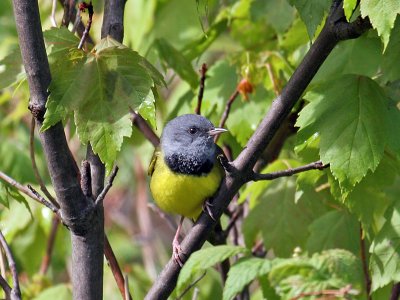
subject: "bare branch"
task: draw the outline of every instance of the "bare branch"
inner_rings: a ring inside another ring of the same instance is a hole
[[[13,285],[11,291],[11,300],[21,299],[21,293],[19,285],[18,273],[16,267],[15,261],[11,252],[11,250],[8,245],[1,231],[0,232],[0,243],[6,255],[8,263],[8,265],[12,275]]]
[[[126,292],[130,293],[129,292],[129,290],[127,291],[125,287],[126,283],[127,284],[125,280],[120,267],[114,253],[107,237],[108,236],[105,236],[104,241],[104,254],[107,260],[109,266],[113,274],[115,280],[122,296],[126,298]],[[131,297],[129,293],[129,299],[131,299]]]
[[[118,169],[120,169],[116,166],[114,166],[112,171],[108,179],[108,181],[103,190],[97,197],[95,203],[96,206],[102,205],[104,199],[109,190],[112,186],[114,180],[118,172]]]
[[[91,0],[88,4],[85,2],[80,3],[79,6],[80,11],[84,11],[83,12],[87,9],[88,10],[88,14],[89,16],[87,24],[81,38],[80,42],[78,46],[78,49],[82,49],[83,46],[89,34],[91,28],[92,20],[94,12],[92,2]]]
[[[51,17],[50,15],[51,22],[53,27],[57,27],[57,23],[55,17],[56,10],[57,6],[57,0],[53,0],[52,2],[52,6]]]
[[[200,70],[200,74],[201,74],[199,87],[198,98],[197,106],[195,110],[195,113],[199,115],[201,115],[201,109],[202,101],[204,93],[205,83],[206,78],[207,66],[204,62]]]
[[[364,239],[364,235],[363,230],[361,224],[360,225],[360,237],[359,235],[360,241],[360,251],[362,264],[364,277],[366,294],[368,300],[372,300],[371,291],[371,280],[369,272],[367,254],[366,247]]]
[[[221,118],[219,125],[220,128],[223,128],[229,115],[231,107],[233,103],[239,94],[239,90],[237,88],[232,95],[230,97],[226,104],[225,109]],[[216,144],[218,140],[220,135],[216,135],[214,139],[214,140]]]
[[[191,289],[201,280],[205,277],[206,273],[205,271],[203,274],[188,286],[185,289],[185,290],[175,299],[178,300],[182,299],[187,292]]]
[[[6,299],[9,299],[11,296],[11,292],[12,288],[11,287],[4,278],[0,275],[0,285],[4,291],[5,295],[6,295]]]
[[[101,33],[101,37],[103,38],[109,35],[114,39],[122,43],[124,34],[124,29],[123,24],[124,18],[124,11],[126,0],[105,0],[104,7],[104,12],[102,28]]]
[[[249,177],[249,181],[271,180],[276,179],[282,177],[286,177],[294,175],[298,173],[304,172],[310,170],[322,170],[330,166],[329,165],[329,164],[324,165],[321,161],[317,161],[306,165],[295,168],[264,174],[254,173]]]
[[[154,147],[158,146],[160,142],[159,138],[154,132],[148,124],[143,118],[141,115],[132,110],[130,110],[133,124],[139,129],[148,140],[152,143]]]
[[[45,275],[50,265],[52,255],[54,247],[56,236],[57,231],[59,227],[60,221],[58,216],[57,215],[53,215],[52,219],[52,223],[48,239],[47,241],[46,252],[42,260],[40,268],[40,274]]]
[[[35,120],[32,116],[30,132],[30,155],[32,166],[36,180],[38,182],[42,192],[44,193],[47,198],[55,207],[59,207],[59,205],[52,195],[50,193],[46,187],[46,186],[38,170],[36,162],[35,154],[34,141],[35,124]]]
[[[390,300],[398,300],[400,296],[400,283],[397,283],[393,285],[391,293]]]
[[[126,274],[124,277],[124,299],[127,300],[132,300],[129,290],[129,284],[128,277]]]

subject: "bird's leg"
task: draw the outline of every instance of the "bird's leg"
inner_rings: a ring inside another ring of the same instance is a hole
[[[179,242],[180,233],[184,219],[184,218],[182,215],[177,229],[172,243],[173,251],[173,257],[176,263],[181,267],[183,266],[183,262],[180,256],[184,254],[181,248],[180,241]]]
[[[202,208],[203,211],[208,214],[213,221],[216,221],[216,219],[212,211],[211,212],[211,208],[215,205],[211,203],[212,198],[207,198],[204,202]]]

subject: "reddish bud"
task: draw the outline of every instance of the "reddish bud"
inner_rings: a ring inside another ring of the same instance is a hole
[[[240,81],[241,82],[237,85],[237,89],[239,93],[243,96],[246,101],[248,101],[249,100],[248,95],[249,93],[250,95],[253,91],[253,85],[245,78]]]

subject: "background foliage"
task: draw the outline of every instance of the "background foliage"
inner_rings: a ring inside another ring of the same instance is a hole
[[[399,202],[400,102],[400,7],[397,0],[345,0],[343,4],[347,20],[353,20],[358,16],[369,17],[373,28],[358,39],[342,42],[336,47],[313,80],[299,105],[294,108],[295,123],[281,136],[274,156],[266,152],[259,166],[265,172],[297,167],[320,159],[331,166],[323,171],[309,171],[290,178],[246,184],[230,211],[241,210],[243,215],[236,224],[238,235],[224,246],[208,247],[194,254],[182,271],[175,294],[179,294],[206,270],[206,276],[183,297],[190,300],[193,293],[199,293],[199,299],[231,299],[246,287],[253,299],[293,299],[300,295],[311,299],[330,291],[340,298],[366,299],[369,290],[373,299],[388,299],[392,286],[400,281]],[[51,0],[39,3],[53,80],[51,86],[43,130],[61,120],[65,125],[73,155],[80,161],[84,158],[84,144],[90,142],[108,169],[116,162],[121,170],[105,204],[107,232],[124,272],[128,274],[134,299],[142,299],[160,269],[169,257],[173,230],[165,226],[165,220],[147,206],[152,200],[147,188],[146,169],[153,151],[152,146],[131,123],[128,108],[136,109],[160,133],[165,122],[183,113],[193,113],[197,103],[200,68],[203,62],[209,66],[201,113],[218,125],[228,99],[238,89],[240,94],[234,102],[226,125],[230,133],[219,140],[220,145],[228,145],[235,157],[241,150],[317,36],[331,5],[327,0],[254,0],[198,1],[131,0],[126,2],[124,46],[110,39],[99,40],[103,1],[93,1],[95,12],[91,34],[96,43],[85,51],[75,49],[80,39],[65,29],[50,28]],[[68,234],[65,228],[58,228],[50,269],[44,274],[39,271],[52,220],[51,212],[19,194],[17,190],[0,181],[0,224],[16,258],[25,298],[33,299],[70,299]],[[36,184],[29,155],[30,114],[27,108],[29,95],[19,53],[16,31],[10,1],[0,1],[0,8],[0,146],[0,170],[23,184]],[[105,299],[120,297],[110,270],[105,266]],[[35,138],[34,143],[39,170],[51,191],[50,183],[39,141]],[[229,258],[231,266],[225,282],[213,266]],[[252,92],[237,86],[242,80],[251,85]],[[55,16],[60,21],[63,10],[60,5]],[[224,227],[229,223],[229,216],[222,219]]]

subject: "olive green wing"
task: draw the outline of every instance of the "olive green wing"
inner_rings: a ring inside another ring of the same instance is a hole
[[[156,148],[153,153],[153,155],[148,168],[148,176],[152,176],[152,174],[153,174],[157,159],[158,159],[159,154],[159,150],[160,149]]]

